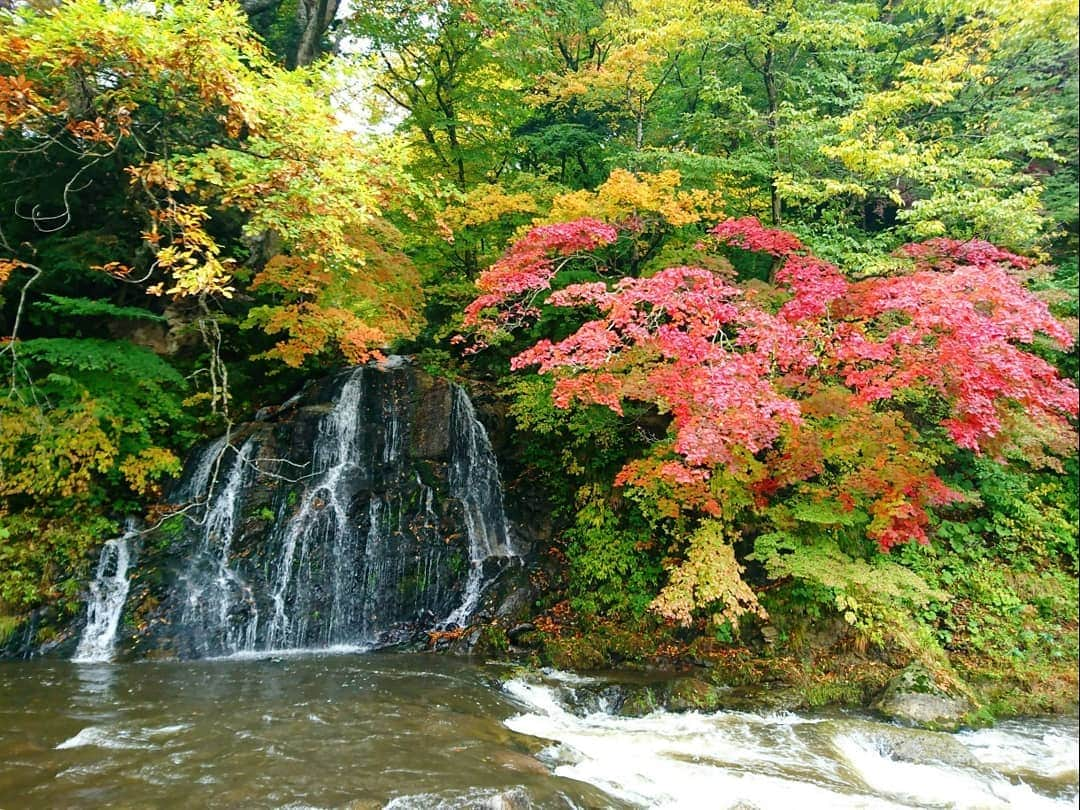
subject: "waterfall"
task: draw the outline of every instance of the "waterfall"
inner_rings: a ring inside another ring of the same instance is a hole
[[[167,651],[188,658],[307,648],[367,647],[417,639],[427,630],[467,624],[491,585],[517,553],[503,509],[501,485],[493,449],[464,389],[427,377],[402,362],[356,368],[310,387],[284,417],[237,427],[231,435],[244,438],[238,449],[221,438],[194,455],[170,499],[189,505],[178,531],[156,545],[167,549],[169,572],[159,587],[153,631],[167,641]]]
[[[129,588],[129,581],[127,575],[130,559],[129,543],[137,534],[135,521],[129,517],[125,524],[125,532],[121,537],[108,540],[103,546],[94,579],[90,584],[86,624],[72,661],[80,662],[106,662],[111,660],[120,617]]]
[[[229,439],[229,435],[223,435],[209,444],[198,453],[191,466],[191,474],[183,477],[170,499],[175,503],[182,503],[208,497],[217,478]]]
[[[347,523],[348,503],[346,484],[350,473],[357,471],[359,456],[357,445],[361,402],[364,391],[364,370],[358,367],[347,379],[332,410],[320,420],[313,450],[314,478],[306,491],[298,511],[285,525],[272,598],[274,610],[269,630],[269,648],[295,647],[302,642],[307,617],[288,608],[303,600],[288,600],[290,589],[298,590],[299,584],[294,562],[299,547],[301,561],[308,556],[308,546],[312,541],[326,543],[332,547],[333,566],[332,579],[333,602],[324,644],[345,643],[351,626],[349,598],[352,590],[352,571],[356,548],[355,539]]]
[[[444,626],[464,625],[477,607],[486,583],[484,564],[491,558],[518,557],[508,530],[503,503],[501,481],[495,456],[485,429],[476,416],[472,403],[464,389],[454,386],[452,395],[451,420],[452,443],[449,482],[450,496],[459,499],[463,507],[465,527],[469,545],[469,567],[462,602],[443,621]]]
[[[184,578],[185,594],[182,617],[185,627],[197,628],[196,641],[203,655],[222,646],[232,651],[254,649],[259,613],[251,589],[230,562],[230,553],[245,490],[254,474],[253,458],[258,446],[250,437],[233,456],[227,473],[216,492],[208,493],[202,517],[200,545]],[[211,445],[200,459],[195,476],[203,488],[212,487],[212,470],[224,470],[226,442],[220,440]],[[193,497],[200,497],[197,489]]]

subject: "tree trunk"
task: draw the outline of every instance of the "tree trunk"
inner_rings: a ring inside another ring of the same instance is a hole
[[[762,73],[766,93],[768,109],[767,124],[767,144],[772,154],[773,164],[770,180],[770,194],[772,226],[777,227],[782,226],[782,219],[781,200],[777,183],[777,176],[779,172],[779,155],[777,131],[777,114],[778,106],[775,74],[774,69],[774,50],[770,47],[766,49]]]
[[[300,0],[297,7],[297,20],[301,33],[295,57],[295,66],[301,67],[312,63],[320,54],[320,44],[323,36],[335,18],[340,0]]]

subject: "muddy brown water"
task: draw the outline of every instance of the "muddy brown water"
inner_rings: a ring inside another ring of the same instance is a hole
[[[44,661],[0,663],[0,808],[15,810],[42,808],[491,808],[780,807],[1077,807],[1076,718],[1023,721],[980,732],[923,737],[863,717],[807,717],[734,712],[621,718],[600,711],[582,716],[568,709],[577,677],[558,673],[514,680],[508,667],[429,655],[337,652],[240,659],[99,664]]]

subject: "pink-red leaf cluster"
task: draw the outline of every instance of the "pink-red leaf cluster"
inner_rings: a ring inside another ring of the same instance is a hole
[[[600,314],[560,341],[542,340],[512,359],[515,370],[533,366],[556,377],[555,404],[599,404],[621,413],[624,401],[646,403],[671,416],[671,439],[656,464],[633,463],[618,480],[641,486],[645,469],[684,493],[683,502],[716,504],[708,492],[710,475],[754,455],[762,462],[756,479],[745,482],[759,502],[771,500],[799,482],[832,482],[834,500],[859,499],[871,520],[867,531],[884,550],[905,541],[927,541],[928,508],[956,499],[917,450],[918,428],[908,423],[902,403],[905,397],[936,397],[947,414],[941,423],[958,447],[979,451],[991,446],[1017,407],[1035,419],[1066,426],[1079,410],[1077,388],[1026,348],[1042,334],[1064,349],[1073,343],[1065,329],[1010,272],[1027,268],[1029,261],[985,242],[938,239],[901,249],[915,267],[909,275],[849,282],[835,266],[812,255],[796,236],[747,218],[724,221],[710,231],[720,244],[767,254],[776,261],[773,293],[751,292],[701,267],[670,267],[650,277],[571,285],[549,296],[547,304]],[[592,219],[535,229],[512,247],[478,282],[481,294],[466,312],[466,322],[481,329],[492,322],[511,329],[533,292],[549,289],[559,268],[556,260],[615,242],[617,230]],[[850,454],[847,448],[875,432],[892,438]],[[827,474],[830,453],[843,473]],[[697,500],[684,494],[697,486]]]

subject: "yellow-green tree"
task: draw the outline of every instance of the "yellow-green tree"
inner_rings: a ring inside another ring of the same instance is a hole
[[[195,417],[214,412],[218,425],[229,422],[230,380],[251,378],[253,355],[298,366],[306,362],[362,361],[418,327],[419,297],[411,265],[398,248],[402,236],[381,218],[384,209],[411,193],[395,143],[365,144],[343,129],[329,101],[330,80],[317,69],[286,71],[255,41],[240,6],[194,0],[157,9],[79,0],[52,7],[25,6],[0,12],[0,182],[8,191],[0,208],[0,274],[3,392],[0,396],[0,515],[10,578],[0,582],[0,602],[19,607],[69,591],[89,549],[117,514],[152,496],[194,439]]]

